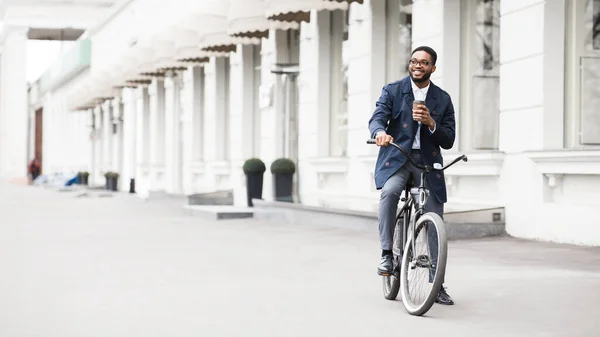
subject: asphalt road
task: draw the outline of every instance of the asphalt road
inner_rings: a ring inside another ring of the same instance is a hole
[[[267,223],[250,220],[211,222],[184,215],[180,201],[171,199],[143,201],[126,193],[105,199],[97,196],[76,198],[74,193],[0,183],[0,337],[83,337],[278,336],[407,336],[412,333],[429,336],[570,336],[600,336],[600,249],[532,242],[503,238],[451,242],[447,278],[448,291],[457,303],[451,307],[435,305],[425,317],[412,317],[405,312],[400,301],[388,301],[383,298],[380,279],[375,271],[379,258],[377,235],[361,231]]]

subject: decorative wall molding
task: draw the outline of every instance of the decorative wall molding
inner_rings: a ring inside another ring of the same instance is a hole
[[[578,174],[585,175],[600,175],[600,149],[586,150],[572,150],[552,151],[530,152],[526,153],[529,158],[537,165],[537,169],[540,173],[553,176]]]

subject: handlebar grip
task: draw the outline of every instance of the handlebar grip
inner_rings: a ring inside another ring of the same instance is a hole
[[[369,139],[368,141],[367,139],[367,144],[376,144],[376,140],[374,139]]]

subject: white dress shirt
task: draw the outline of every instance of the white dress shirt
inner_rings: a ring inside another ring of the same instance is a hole
[[[415,100],[421,100],[425,102],[430,85],[429,83],[426,87],[422,88],[417,87],[415,83],[414,83],[411,78],[411,84],[414,97]],[[415,149],[420,149],[420,134],[421,122],[418,122],[418,127],[415,139],[412,148]],[[432,134],[435,130],[436,126],[434,126],[434,130],[433,131],[429,130]]]

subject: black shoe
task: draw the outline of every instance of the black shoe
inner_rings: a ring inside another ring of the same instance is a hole
[[[384,255],[381,259],[380,263],[378,267],[378,275],[391,275],[393,270],[393,263],[392,261],[393,257],[390,253],[390,255]]]
[[[436,303],[444,305],[454,305],[454,301],[452,299],[448,294],[443,286],[442,286],[441,290],[440,290],[436,299]]]

